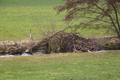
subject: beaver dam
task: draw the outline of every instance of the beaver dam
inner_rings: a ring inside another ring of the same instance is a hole
[[[37,42],[31,41],[28,43],[18,43],[14,42],[13,44],[5,44],[4,41],[1,45],[0,50],[0,55],[10,54],[14,55],[19,54],[25,53],[23,52],[31,54],[38,51],[45,51],[46,54],[50,54],[52,52],[57,52],[55,53],[63,52],[61,53],[70,52],[85,52],[96,51],[103,50],[103,46],[102,48],[100,45],[93,41],[89,39],[86,39],[82,37],[79,37],[78,35],[71,33],[66,33],[63,30],[59,31],[54,34],[53,35],[46,38]]]

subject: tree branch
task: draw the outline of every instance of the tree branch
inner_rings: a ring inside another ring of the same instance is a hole
[[[118,30],[110,14],[108,14],[105,10],[98,6],[99,5],[94,4],[97,8],[101,10],[106,14],[107,14],[107,15],[110,19],[111,20],[114,27],[116,31],[119,38],[120,38],[120,35]]]
[[[116,20],[118,27],[120,33],[120,26],[118,16],[117,11],[114,5],[112,4],[111,4],[114,10],[116,16]],[[115,3],[114,2],[114,4],[115,4]]]

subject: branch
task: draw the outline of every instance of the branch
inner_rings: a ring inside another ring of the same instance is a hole
[[[72,26],[69,26],[64,29],[58,31],[51,36],[49,37],[47,37],[41,41],[40,41],[31,47],[26,50],[25,52],[27,53],[31,53],[32,55],[32,49],[33,49],[38,46],[42,44],[43,42],[47,42],[50,38],[52,38],[59,33],[62,32],[71,27]]]
[[[105,10],[98,6],[99,5],[94,4],[97,8],[101,10],[106,14],[108,15],[106,16],[110,16],[110,14],[108,14]]]
[[[101,19],[97,19],[97,20],[109,23],[112,23]],[[86,17],[87,18],[93,19],[96,20],[96,18]]]
[[[97,18],[88,17],[80,16],[78,17],[76,16],[78,19],[82,17],[92,19],[101,21],[109,23],[110,23],[112,22],[107,21]],[[77,19],[76,18],[76,20],[77,20]]]
[[[120,33],[120,26],[118,16],[117,11],[114,5],[112,4],[111,4],[114,10],[116,16],[116,20],[118,27]],[[115,3],[114,2],[114,4],[115,4]]]
[[[30,38],[32,42],[33,40],[31,33],[31,28],[30,31]]]
[[[81,9],[76,8],[75,11],[76,12],[81,11],[86,9],[86,8],[79,8]],[[90,11],[94,13],[100,14],[102,14],[94,10],[87,9],[88,10],[86,11]],[[94,7],[94,9],[95,9],[95,8]],[[86,12],[85,11],[85,13],[86,13]]]
[[[117,33],[118,37],[120,37],[119,31],[118,30],[110,14],[108,14],[105,10],[98,6],[99,5],[94,4],[97,8],[101,10],[106,14],[107,14],[107,15],[110,19],[111,20],[114,27]]]

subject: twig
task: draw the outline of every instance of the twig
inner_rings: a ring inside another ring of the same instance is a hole
[[[58,31],[51,36],[49,37],[47,37],[41,41],[40,41],[31,47],[26,50],[25,52],[27,53],[31,53],[32,55],[32,50],[39,46],[40,45],[44,42],[46,42],[51,38],[52,38],[58,34],[58,33],[62,32],[71,27],[72,26],[69,26],[64,29]]]
[[[31,33],[31,28],[30,31],[30,38],[32,42],[33,40]]]

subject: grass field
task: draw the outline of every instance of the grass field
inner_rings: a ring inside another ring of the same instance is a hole
[[[0,37],[0,41],[5,40],[20,40],[24,39],[29,38],[29,30],[32,29],[32,34],[35,39],[37,38],[38,39],[40,38],[42,34],[41,33],[41,29],[48,30],[52,29],[51,28],[51,23],[53,26],[57,26],[56,30],[63,29],[61,28],[65,27],[64,22],[61,21],[61,19],[65,16],[61,14],[62,15],[57,16],[55,11],[53,9],[54,6],[63,4],[63,1],[59,0],[44,0],[46,1],[40,0],[9,0],[1,0],[0,7],[0,32],[1,36]]]
[[[35,40],[39,39],[43,36],[45,36],[41,33],[45,32],[44,33],[51,31],[52,28],[50,27],[55,27],[56,31],[64,28],[69,25],[66,24],[62,21],[60,21],[64,18],[65,14],[66,13],[62,13],[58,15],[56,14],[57,12],[52,8],[58,5],[61,5],[65,2],[61,0],[28,0],[0,0],[0,35],[0,41],[9,40],[19,41],[25,39],[29,39],[29,30],[32,29],[32,35]],[[96,30],[96,31],[93,29],[88,29],[86,30],[78,30],[81,34],[84,37],[88,37],[94,34],[98,36],[102,36],[104,31],[105,30]],[[96,33],[93,33],[94,32]]]
[[[40,36],[40,32],[42,29],[46,29],[50,30],[51,26],[51,24],[54,25],[58,26],[57,29],[58,31],[61,27],[62,28],[66,26],[62,26],[65,24],[60,20],[64,17],[62,15],[58,17],[56,14],[56,12],[52,10],[52,7],[2,7],[0,10],[1,10],[0,15],[1,15],[0,18],[0,23],[1,21],[0,27],[1,29],[0,34],[3,34],[0,37],[0,39],[4,38],[9,40],[10,37],[11,36],[12,36],[11,38],[14,38],[13,41],[16,37],[17,39],[21,38],[25,39],[25,38],[29,37],[29,30],[32,29],[32,34],[35,38]],[[11,40],[13,39],[10,39]]]
[[[44,54],[37,56],[19,57],[14,57],[0,58],[0,80],[119,80],[120,78],[120,67],[119,69],[120,63],[120,51],[107,51],[109,52],[93,53],[76,53],[54,54],[44,55]]]
[[[28,6],[26,7],[31,6],[52,6],[61,5],[65,2],[61,0],[0,0],[0,6],[3,7],[3,6],[6,7],[11,7],[15,6],[13,7],[17,6],[15,7]]]
[[[62,54],[64,53],[58,54],[52,54],[44,55],[44,54],[36,56],[31,56],[23,57],[19,56],[13,57],[0,58],[0,80],[120,80],[120,67],[119,69],[120,63],[120,52],[118,51],[107,51],[109,52],[93,53],[68,53]],[[53,7],[58,5],[62,5],[64,2],[61,0],[0,0],[0,41],[9,40],[19,41],[25,39],[29,39],[29,30],[32,29],[32,35],[35,40],[39,39],[44,36],[43,34],[52,30],[54,26],[55,30],[59,30],[66,27],[68,25],[61,21],[64,17],[66,13],[62,13],[58,15],[56,15],[56,11],[53,10]],[[90,29],[92,30],[86,29],[88,30],[79,30],[79,31],[83,37],[88,37],[93,35],[96,36],[102,36],[104,31],[102,30],[98,30]],[[95,33],[92,32],[95,31]]]

